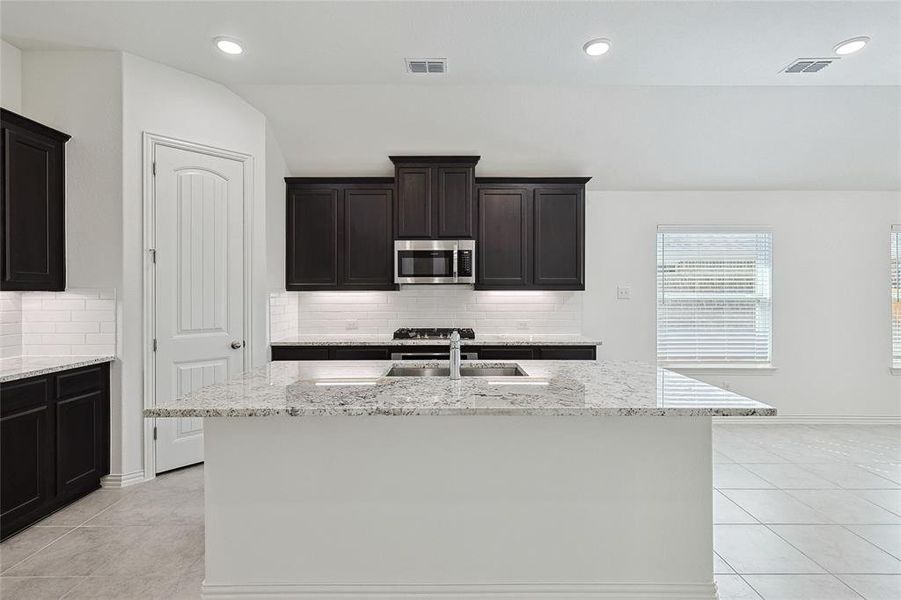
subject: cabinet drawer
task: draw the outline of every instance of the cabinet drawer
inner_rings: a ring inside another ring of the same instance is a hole
[[[335,360],[387,360],[391,357],[389,349],[382,347],[332,347],[330,350],[330,359]]]
[[[596,347],[592,346],[579,346],[577,347],[543,347],[539,349],[539,358],[543,360],[596,360]]]
[[[49,377],[42,377],[3,383],[0,387],[0,415],[5,415],[30,408],[46,405],[49,400],[50,392]]]
[[[329,351],[328,347],[301,346],[272,346],[271,351],[272,361],[322,360],[329,360]]]
[[[519,347],[512,346],[508,347],[481,347],[478,352],[480,359],[497,360],[532,360],[534,357],[534,349],[531,347]]]
[[[61,398],[78,394],[89,391],[99,390],[103,385],[103,368],[98,366],[72,371],[68,371],[60,374],[56,377],[57,387],[57,396]]]

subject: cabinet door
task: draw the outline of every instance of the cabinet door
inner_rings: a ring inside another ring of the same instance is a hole
[[[450,238],[455,239],[472,238],[474,234],[473,221],[473,167],[438,167],[437,172],[437,187],[436,210],[438,219],[437,234],[439,238]]]
[[[336,188],[292,188],[287,189],[286,258],[286,289],[295,291],[310,290],[337,289],[339,282],[339,212],[340,190]]]
[[[57,467],[57,486],[60,497],[66,498],[74,496],[97,487],[100,478],[104,474],[104,394],[100,389],[77,396],[58,400],[56,407]]]
[[[0,388],[3,404],[2,415],[0,419],[0,537],[5,537],[31,522],[53,499],[55,493],[53,471],[54,442],[51,421],[50,387],[48,377],[4,384]]]
[[[62,143],[16,126],[4,124],[2,135],[2,164],[3,174],[1,218],[4,241],[2,247],[2,276],[0,290],[36,290],[61,291],[65,289],[64,228],[64,152]]]
[[[529,283],[528,266],[528,224],[527,220],[530,191],[524,188],[483,188],[479,190],[478,203],[479,219],[478,228],[479,232],[476,250],[478,264],[477,275],[477,286],[482,289],[497,288],[510,288],[514,289],[527,287]]]
[[[425,167],[399,167],[397,171],[397,199],[395,211],[397,238],[430,238],[433,234],[432,195],[432,169]]]
[[[394,289],[392,222],[392,189],[347,189],[345,193],[344,216],[344,236],[343,276],[340,284],[342,288],[373,289]]]
[[[553,289],[584,289],[584,198],[582,190],[542,188],[538,187],[534,193],[534,275],[533,286],[538,288]]]

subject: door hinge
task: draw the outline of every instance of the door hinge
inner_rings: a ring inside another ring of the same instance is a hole
[[[150,252],[151,259],[154,264],[156,264],[157,260],[157,252],[155,248],[152,248],[148,249],[149,254]]]
[[[158,350],[158,343],[157,339],[154,338],[152,341],[152,351],[155,352]]]
[[[157,171],[156,168],[156,164],[155,160],[152,164],[152,175],[155,176],[156,176]]]
[[[157,428],[155,425],[153,428],[153,440],[157,440]]]

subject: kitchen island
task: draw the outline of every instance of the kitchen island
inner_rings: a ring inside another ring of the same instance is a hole
[[[454,381],[444,377],[385,377],[394,364],[389,361],[277,362],[146,411],[148,417],[205,416],[206,598],[481,598],[668,598],[713,600],[711,416],[775,415],[772,407],[669,371],[642,363],[595,361],[519,361],[525,375],[513,375],[510,363],[463,363],[484,373]],[[442,365],[403,362],[404,368]]]

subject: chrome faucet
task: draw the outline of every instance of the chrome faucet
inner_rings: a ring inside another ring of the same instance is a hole
[[[460,373],[461,359],[461,340],[459,331],[455,330],[450,334],[449,375],[451,380],[459,380],[461,377]]]

